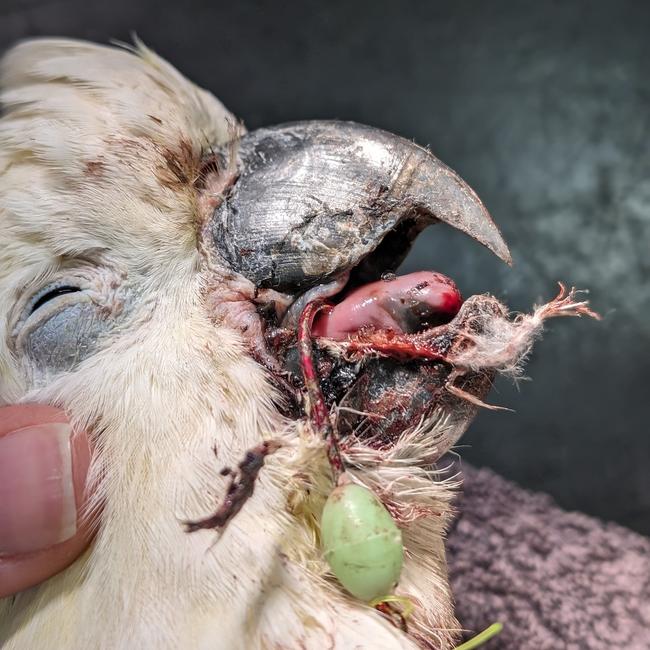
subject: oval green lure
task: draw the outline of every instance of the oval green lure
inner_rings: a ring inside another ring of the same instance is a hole
[[[387,509],[370,490],[355,484],[347,484],[335,488],[329,496],[324,507],[321,520],[321,534],[325,558],[335,576],[348,592],[363,601],[368,601],[388,595],[399,580],[403,562],[403,549],[401,533]]]

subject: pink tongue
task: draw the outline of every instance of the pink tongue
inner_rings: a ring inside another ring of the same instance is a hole
[[[381,280],[359,287],[351,292],[328,312],[322,312],[315,322],[313,328],[313,335],[338,340],[345,340],[349,335],[367,327],[398,332],[411,333],[440,322],[448,322],[457,314],[462,303],[462,297],[454,282],[446,276],[434,272],[422,271],[395,278],[391,280]]]

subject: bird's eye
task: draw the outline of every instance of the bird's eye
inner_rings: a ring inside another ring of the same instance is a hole
[[[38,372],[69,372],[98,349],[99,342],[105,340],[111,332],[118,316],[125,314],[127,292],[122,290],[119,276],[106,268],[101,270],[86,264],[77,268],[63,268],[58,274],[28,293],[24,293],[16,305],[12,333],[17,358],[24,357],[28,363],[25,367]]]
[[[68,285],[63,285],[52,288],[47,288],[41,293],[36,295],[29,311],[30,315],[36,312],[41,307],[58,297],[67,294],[82,291],[79,287]]]

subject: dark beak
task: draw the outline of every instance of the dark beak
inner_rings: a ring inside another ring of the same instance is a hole
[[[476,194],[461,178],[426,149],[407,140],[378,129],[349,122],[314,121],[289,124],[257,130],[242,137],[236,150],[237,179],[214,212],[210,226],[214,245],[225,263],[260,287],[295,294],[339,276],[370,258],[379,271],[393,270],[406,254],[414,238],[424,227],[437,222],[444,222],[468,234],[510,264],[510,253],[498,229]],[[219,154],[227,158],[228,149],[224,148]]]

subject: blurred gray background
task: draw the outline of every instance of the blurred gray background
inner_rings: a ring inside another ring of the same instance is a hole
[[[584,320],[554,321],[532,357],[527,373],[533,379],[516,387],[500,381],[490,401],[515,409],[516,413],[482,413],[462,442],[461,455],[477,465],[487,465],[524,485],[549,492],[566,508],[579,509],[650,534],[650,395],[650,157],[650,2],[460,0],[407,2],[270,2],[198,0],[2,0],[0,4],[0,50],[21,38],[44,35],[79,37],[97,41],[128,40],[132,31],[198,83],[210,89],[250,127],[313,117],[350,119],[382,127],[425,144],[471,184],[489,207],[512,249],[515,265],[511,270],[467,238],[439,225],[421,237],[404,267],[436,269],[454,277],[465,294],[489,291],[505,299],[513,309],[523,310],[555,294],[557,280],[590,288],[593,304],[606,318],[600,323]]]

